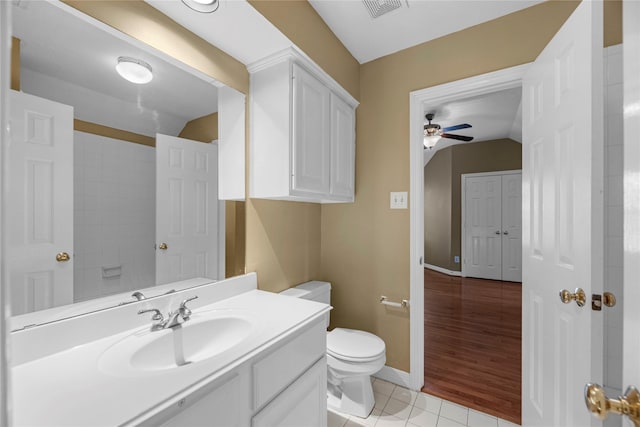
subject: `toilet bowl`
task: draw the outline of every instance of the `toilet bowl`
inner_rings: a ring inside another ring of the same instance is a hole
[[[385,364],[386,360],[385,345],[384,341],[375,335],[364,331],[342,328],[336,328],[327,333],[327,401],[328,407],[343,413],[365,418],[371,413],[374,405],[374,399],[370,376],[380,370]],[[326,282],[313,281],[285,290],[281,294],[330,304],[330,283]],[[330,322],[327,315],[327,327]]]

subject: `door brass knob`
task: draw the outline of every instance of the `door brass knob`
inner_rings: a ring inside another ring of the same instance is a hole
[[[608,307],[614,307],[616,304],[616,299],[615,295],[609,292],[604,292],[603,295],[603,303]]]
[[[568,304],[574,300],[579,307],[583,307],[586,302],[586,296],[585,292],[581,288],[577,288],[574,293],[572,293],[565,289],[561,290],[559,294],[561,300],[564,304]]]
[[[607,397],[602,387],[597,384],[587,384],[585,387],[585,403],[589,411],[596,417],[601,420],[605,420],[610,413],[616,414],[627,415],[636,427],[640,427],[640,392],[634,387],[629,387],[624,396],[621,396],[617,399],[611,399]]]
[[[66,252],[61,252],[56,255],[56,261],[59,262],[66,262],[70,260],[70,257],[68,253]]]
[[[162,250],[166,250],[168,249],[168,245],[166,243],[162,243],[159,245],[159,249]]]

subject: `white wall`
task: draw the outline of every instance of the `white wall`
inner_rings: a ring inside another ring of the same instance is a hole
[[[74,134],[74,278],[74,301],[76,302],[155,285],[155,148],[77,131]],[[121,277],[104,279],[102,268],[121,266]]]
[[[604,323],[604,343],[605,355],[604,378],[605,386],[619,390],[622,390],[622,331],[623,321],[622,317],[623,297],[623,122],[622,44],[604,49],[605,81],[605,121],[605,211],[605,290],[613,293],[617,299],[617,304],[614,308],[603,307]]]

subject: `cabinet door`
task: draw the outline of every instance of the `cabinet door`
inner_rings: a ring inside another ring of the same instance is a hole
[[[326,357],[323,357],[290,386],[286,389],[252,419],[252,427],[323,427],[327,425],[327,409],[326,402],[327,398]]]
[[[329,194],[330,186],[329,166],[330,160],[330,118],[329,114],[330,92],[328,88],[303,69],[293,64],[293,105],[292,136],[292,177],[291,186],[292,192],[303,195],[307,193],[316,194]]]
[[[331,100],[331,195],[348,200],[353,200],[354,194],[355,148],[355,110],[332,92]]]
[[[247,379],[249,375],[244,372],[239,372],[232,375],[207,387],[182,400],[169,410],[170,418],[163,421],[153,418],[141,424],[151,426],[174,427],[198,426],[205,427],[234,427],[247,426],[249,419],[248,396],[249,392]]]

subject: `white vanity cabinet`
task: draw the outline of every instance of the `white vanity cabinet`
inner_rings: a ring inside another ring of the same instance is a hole
[[[215,427],[249,426],[256,427],[275,427],[279,426],[316,427],[326,426],[327,419],[326,398],[326,324],[323,316],[308,326],[300,328],[289,336],[276,341],[234,369],[186,396],[180,397],[156,415],[136,424],[147,426],[178,427],[190,426]]]
[[[251,197],[258,198],[326,203],[337,202],[354,202],[355,140],[355,109],[359,103],[321,69],[296,50],[290,49],[247,67],[251,74],[251,100],[250,185]]]

